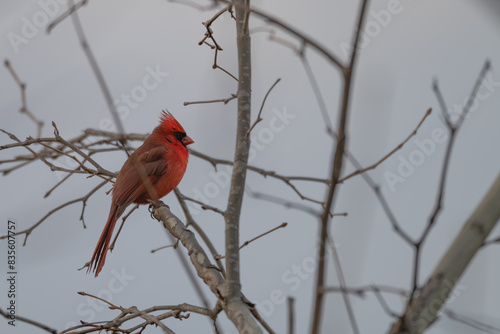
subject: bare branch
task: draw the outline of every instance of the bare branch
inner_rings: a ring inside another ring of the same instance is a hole
[[[184,102],[183,105],[186,106],[194,104],[201,104],[218,103],[222,103],[226,104],[233,100],[237,98],[237,95],[235,94],[231,94],[231,97],[224,99],[208,100],[202,101],[198,101]]]
[[[53,29],[60,23],[80,8],[87,4],[88,0],[82,0],[81,2],[71,5],[65,12],[55,19],[47,26],[46,31],[47,34],[50,34]]]
[[[323,290],[325,279],[325,264],[326,242],[329,232],[330,214],[333,204],[336,187],[337,186],[343,163],[347,138],[346,129],[350,102],[352,78],[357,56],[359,37],[363,28],[364,16],[366,12],[368,0],[363,0],[359,10],[357,28],[354,38],[353,49],[348,67],[343,68],[343,76],[344,82],[342,100],[339,123],[337,134],[338,138],[337,144],[332,153],[333,159],[333,164],[331,169],[330,188],[327,195],[326,204],[323,214],[321,216],[321,225],[318,263],[317,272],[317,279],[315,289],[315,295],[314,310],[311,330],[311,334],[319,334],[321,326],[321,317],[323,313]],[[350,317],[352,329],[354,333],[358,333],[358,329],[353,317]],[[348,295],[344,295],[344,299],[346,307],[349,313]],[[339,270],[336,274],[343,276]]]
[[[288,304],[287,302],[288,308],[288,334],[294,334],[295,321],[294,310],[294,303],[295,299],[293,297],[289,297],[287,298]]]
[[[222,215],[223,217],[225,213],[225,212],[217,208],[200,201],[184,195],[177,188],[178,197],[181,197],[182,200],[184,200],[192,202],[200,205],[203,210],[208,210],[213,211]]]
[[[262,111],[268,96],[274,87],[278,84],[281,79],[279,77],[275,82],[269,89],[266,94],[262,102],[257,118],[250,128],[246,134],[247,137],[253,129],[259,122],[263,120],[263,118],[261,118]]]
[[[77,7],[70,13],[72,19],[75,30],[82,48],[90,64],[92,70],[98,82],[100,88],[103,94],[114,122],[121,137],[120,142],[125,143],[126,138],[123,136],[125,132],[124,128],[116,110],[115,107],[112,96],[105,79],[100,69],[96,59],[91,49],[87,40],[78,16]],[[74,0],[70,0],[69,3],[71,7],[75,7],[73,1]]]
[[[22,322],[24,322],[39,328],[43,330],[53,334],[57,334],[57,330],[49,327],[49,326],[43,324],[33,320],[20,316],[16,314],[15,316],[15,320]],[[0,315],[6,318],[7,319],[11,319],[9,314],[2,309],[0,307]]]
[[[325,124],[327,134],[332,136],[336,136],[336,135],[333,129],[331,120],[325,103],[320,90],[318,83],[307,58],[305,55],[305,50],[303,50],[300,55],[301,61],[304,68],[316,98],[323,120]]]
[[[367,167],[362,169],[358,169],[358,170],[342,178],[337,182],[342,183],[346,180],[355,176],[363,173],[369,170],[373,170],[377,167],[388,158],[403,147],[412,137],[416,135],[418,130],[425,120],[431,113],[432,109],[429,108],[413,132],[395,148],[378,161],[375,163]]]
[[[468,101],[458,121],[454,125],[448,117],[447,124],[450,136],[446,150],[442,167],[435,206],[424,229],[420,238],[414,244],[414,255],[412,284],[413,288],[407,303],[405,312],[392,327],[391,333],[397,333],[401,331],[415,332],[424,330],[436,320],[437,314],[451,291],[450,287],[456,283],[476,252],[480,249],[489,233],[500,217],[500,209],[497,204],[500,197],[500,175],[472,216],[465,225],[461,232],[435,269],[426,284],[417,293],[420,263],[420,257],[422,246],[435,223],[439,213],[442,209],[448,169],[453,145],[458,131],[463,123],[464,118],[477,94],[480,85],[490,66],[487,61],[481,71],[469,97]],[[445,104],[436,82],[434,88],[441,105]],[[429,303],[433,304],[432,308],[428,308]],[[445,107],[442,113],[446,113]]]
[[[153,215],[158,219],[162,221],[164,226],[175,238],[180,239],[181,243],[187,250],[192,263],[196,270],[199,277],[203,279],[215,296],[221,300],[222,306],[229,318],[240,331],[243,328],[255,328],[256,324],[252,325],[253,320],[246,304],[242,303],[231,303],[228,299],[228,290],[226,286],[226,282],[219,271],[215,266],[211,264],[205,252],[196,239],[194,234],[190,231],[186,229],[185,225],[175,216],[171,213],[168,207],[162,202],[158,201],[151,205]]]
[[[125,222],[132,213],[139,208],[139,204],[135,204],[129,211],[129,212],[124,215],[121,219],[122,221],[118,230],[116,234],[109,247],[109,251],[113,251],[116,242],[118,237],[120,234]]]
[[[459,315],[455,312],[448,309],[444,309],[443,312],[447,317],[455,321],[480,331],[487,333],[500,333],[500,328],[492,326],[470,318],[463,315]]]
[[[345,277],[343,271],[340,261],[340,258],[333,237],[330,235],[328,235],[327,240],[332,251],[332,258],[337,278],[342,289],[342,295],[343,299],[348,315],[350,323],[354,333],[359,333],[359,330],[348,294],[343,291],[346,287]]]
[[[238,113],[236,143],[231,184],[225,217],[225,244],[227,285],[227,305],[229,309],[226,313],[231,320],[239,319],[235,324],[240,332],[244,330],[249,333],[262,333],[261,329],[255,321],[250,311],[241,299],[240,262],[239,251],[239,229],[241,209],[243,200],[250,147],[250,138],[245,135],[250,127],[252,90],[251,85],[252,71],[250,37],[248,27],[248,0],[234,0],[236,19],[236,28],[238,63]]]
[[[87,200],[99,189],[107,183],[107,180],[100,183],[84,196],[67,202],[57,207],[50,211],[41,219],[36,223],[29,228],[15,233],[10,235],[10,236],[20,235],[25,234],[25,238],[22,246],[26,245],[27,240],[29,235],[31,234],[33,230],[43,223],[46,219],[56,212],[64,208],[65,207],[78,202],[82,202],[83,204],[82,213],[79,220],[83,220],[83,215]],[[9,235],[2,235],[0,239],[6,239]]]
[[[413,278],[413,288],[408,303],[409,306],[418,287],[419,270],[420,262],[421,246],[425,241],[430,232],[430,231],[443,207],[443,203],[451,155],[456,136],[457,133],[463,123],[464,117],[470,109],[471,101],[475,99],[480,85],[490,67],[489,62],[486,61],[478,76],[475,84],[469,97],[466,105],[459,120],[454,124],[447,122],[450,137],[446,149],[438,187],[438,192],[434,209],[422,234],[418,241],[414,244],[415,248],[414,255]],[[435,91],[440,92],[436,82],[436,87]]]
[[[324,56],[337,67],[342,70],[344,67],[334,54],[325,47],[318,42],[309,37],[305,34],[291,27],[291,26],[277,18],[260,10],[254,8],[242,3],[238,2],[233,2],[235,9],[241,9],[249,11],[249,13],[261,18],[266,21],[275,25],[299,39],[305,44],[316,50],[320,54]],[[216,0],[215,2],[230,3],[230,0]]]
[[[240,250],[252,242],[260,238],[277,230],[285,227],[289,224],[285,222],[280,225],[268,231],[261,234],[254,238],[243,243],[239,248]],[[220,255],[215,258],[217,259],[222,259],[226,257],[225,255]]]
[[[178,241],[174,244],[167,245],[160,247],[156,248],[151,250],[151,253],[154,253],[160,250],[168,248],[174,248],[174,249],[178,247]]]
[[[35,124],[37,127],[37,138],[41,137],[41,133],[44,123],[36,118],[33,113],[29,110],[27,106],[26,91],[26,84],[22,82],[8,60],[6,59],[4,62],[5,67],[8,69],[11,75],[20,88],[21,96],[21,101],[22,105],[20,109],[21,112],[26,114]]]
[[[197,223],[192,216],[190,211],[178,188],[175,188],[174,191],[183,211],[187,221],[187,225],[192,226],[202,239],[207,246],[212,256],[216,262],[219,269],[225,280],[226,274],[224,266],[221,260],[216,258],[219,254],[212,242],[208,236],[204,231]]]
[[[317,218],[321,214],[320,211],[314,209],[308,206],[301,203],[293,202],[284,199],[280,197],[274,196],[272,195],[254,191],[247,185],[244,191],[251,197],[273,203],[278,204],[290,209],[294,209],[302,211],[310,214]]]
[[[141,328],[142,330],[149,325],[155,325],[161,328],[166,333],[170,334],[175,333],[165,325],[161,320],[172,317],[180,319],[185,319],[189,318],[189,314],[185,316],[180,313],[187,312],[195,313],[209,317],[215,321],[215,320],[222,309],[219,303],[212,309],[204,308],[184,303],[177,305],[154,306],[141,310],[134,306],[127,308],[115,305],[108,301],[97,296],[83,292],[79,292],[79,295],[91,297],[109,305],[109,309],[114,310],[119,310],[121,313],[111,321],[105,322],[101,325],[97,325],[104,322],[85,323],[83,320],[81,325],[64,330],[61,334],[81,328],[88,328],[82,331],[71,333],[84,333],[99,332],[103,330],[110,331],[115,331],[125,333],[132,333]],[[127,329],[120,328],[123,324],[137,318],[143,318],[145,321],[131,328]],[[158,315],[152,315],[153,312],[162,311],[169,310],[171,311]]]

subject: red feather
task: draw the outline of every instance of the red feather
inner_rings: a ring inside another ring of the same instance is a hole
[[[160,123],[146,139],[142,145],[127,159],[117,176],[113,191],[113,196],[109,216],[96,247],[89,265],[88,271],[94,271],[96,278],[103,267],[115,224],[128,206],[133,203],[142,204],[149,204],[148,200],[152,199],[149,192],[140,175],[136,164],[140,164],[140,168],[144,171],[156,193],[157,197],[161,198],[169,193],[179,184],[186,170],[189,154],[186,146],[195,142],[187,136],[183,128],[169,112],[163,111],[160,119]]]

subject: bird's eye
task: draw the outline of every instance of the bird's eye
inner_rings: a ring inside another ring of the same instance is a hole
[[[174,135],[176,139],[180,141],[185,137],[186,137],[186,133],[182,132],[175,132]]]

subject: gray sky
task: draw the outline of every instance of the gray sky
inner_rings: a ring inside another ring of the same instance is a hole
[[[378,182],[403,227],[413,236],[419,236],[433,207],[445,145],[440,134],[446,129],[430,84],[437,77],[448,106],[455,111],[464,103],[486,58],[494,65],[480,90],[481,96],[459,133],[452,157],[443,211],[424,248],[420,284],[424,281],[499,172],[500,158],[495,149],[499,140],[500,76],[496,68],[500,62],[498,6],[494,1],[372,1],[366,24],[367,30],[355,77],[349,129],[349,148],[364,166],[377,161],[409,135],[429,107],[434,109],[414,139],[370,174]],[[183,106],[185,101],[225,98],[236,92],[236,82],[221,71],[212,69],[213,51],[197,44],[205,32],[201,23],[212,16],[192,8],[163,1],[92,1],[79,11],[85,33],[123,117],[126,132],[151,132],[162,109],[169,108],[195,142],[192,148],[215,157],[231,159],[234,151],[235,100],[227,104]],[[18,314],[38,320],[60,330],[79,321],[109,320],[117,314],[76,294],[80,291],[98,294],[118,305],[140,307],[199,302],[172,248],[151,254],[149,250],[169,243],[160,225],[149,218],[145,206],[131,216],[98,279],[76,270],[89,260],[107,218],[110,200],[105,187],[89,200],[85,214],[86,230],[78,220],[82,205],[71,206],[52,216],[31,234],[25,247],[18,237]],[[55,1],[23,1],[5,0],[0,3],[0,56],[9,60],[27,86],[28,108],[45,123],[42,136],[52,136],[51,120],[56,122],[63,138],[79,135],[83,129],[104,127],[109,116],[105,101],[80,47],[70,20],[63,21],[49,36],[45,32],[46,24],[67,8]],[[269,41],[267,33],[253,34],[253,119],[269,86],[278,78],[283,78],[267,100],[263,122],[254,130],[252,164],[288,175],[328,177],[332,142],[326,134],[317,102],[299,58],[289,49]],[[241,250],[243,289],[249,299],[259,304],[264,317],[278,333],[286,331],[286,296],[296,297],[297,333],[306,333],[310,324],[318,221],[305,213],[245,197],[241,223],[242,242],[286,221],[290,225]],[[350,214],[334,220],[333,230],[348,285],[384,284],[409,289],[412,263],[411,250],[393,231],[375,196],[359,176],[341,186],[334,210]],[[7,219],[14,219],[19,230],[30,226],[57,205],[86,193],[99,181],[76,176],[44,200],[44,193],[62,178],[40,162],[0,178],[0,217],[4,235]],[[253,5],[283,19],[341,56],[351,37],[357,1],[272,2],[254,1]],[[480,251],[455,290],[448,308],[499,328],[498,245]],[[230,171],[221,166],[216,173],[208,163],[192,156],[185,176],[179,187],[188,196],[203,196],[210,204],[224,209],[229,189],[224,180]],[[36,134],[36,127],[21,113],[19,91],[5,67],[0,72],[1,127],[21,138]],[[332,119],[336,122],[339,100],[339,72],[309,49],[308,55]],[[392,322],[371,294],[364,299],[351,297],[361,333],[386,332]],[[217,63],[236,75],[234,23],[226,13],[212,27],[223,50]],[[323,332],[352,333],[340,295],[327,295]],[[197,221],[211,237],[220,252],[224,250],[224,222],[221,216],[192,206]],[[299,201],[298,197],[282,183],[249,172],[248,183],[252,189]],[[169,320],[165,323],[177,333],[198,333],[212,330],[207,320],[194,314],[187,321]],[[480,333],[444,318],[434,325],[429,333]],[[118,170],[126,158],[123,154],[100,155],[99,162],[109,170]],[[15,329],[0,321],[0,333],[43,333],[19,322]],[[323,200],[325,187],[297,182],[306,195]],[[184,217],[173,194],[163,199],[179,217]],[[387,299],[394,312],[401,311],[401,300],[392,296]],[[328,262],[328,283],[337,285],[332,263]],[[224,334],[236,331],[221,313]],[[1,280],[1,308],[6,304],[6,280]],[[28,151],[0,151],[0,160]],[[5,273],[6,244],[3,240],[0,264]],[[262,21],[251,19],[252,28],[266,25]],[[11,142],[7,135],[0,135],[0,145]],[[409,163],[407,174],[397,171]],[[151,326],[147,333],[161,332]],[[387,180],[397,174],[399,182]],[[354,170],[348,164],[343,173]],[[298,43],[281,32],[280,36]]]

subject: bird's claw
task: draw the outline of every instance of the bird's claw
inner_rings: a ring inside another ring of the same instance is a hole
[[[155,210],[154,204],[150,204],[148,208],[148,210],[150,214],[151,218],[156,220],[159,221],[159,220],[154,214],[154,208]]]

